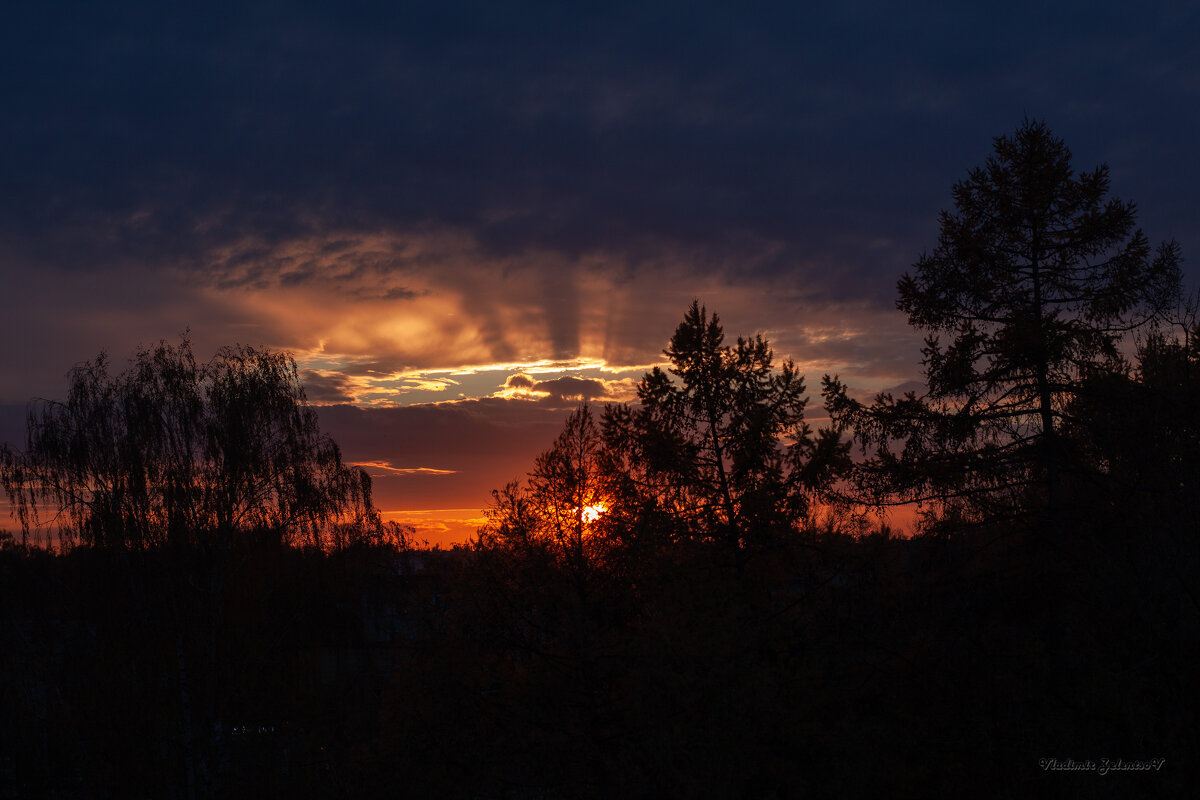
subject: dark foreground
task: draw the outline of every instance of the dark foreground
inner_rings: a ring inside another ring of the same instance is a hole
[[[1200,745],[1193,667],[1198,662],[1197,538],[1188,532],[1145,524],[1135,537],[1111,520],[1081,525],[1056,546],[1022,530],[979,530],[953,537],[913,539],[820,535],[756,552],[740,564],[701,544],[625,554],[622,560],[578,570],[533,548],[432,551],[361,547],[330,554],[259,543],[221,552],[118,553],[80,548],[60,557],[8,544],[0,553],[0,797],[486,797],[507,798],[715,796],[1169,796],[1195,784],[1194,757]]]

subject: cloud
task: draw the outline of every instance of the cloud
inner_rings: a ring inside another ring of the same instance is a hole
[[[1107,159],[1126,176],[1118,190],[1139,199],[1148,231],[1195,238],[1188,177],[1197,171],[1196,11],[1152,4],[1134,17],[1057,10],[1032,30],[1012,9],[956,8],[921,14],[865,3],[749,9],[633,4],[586,9],[523,5],[521,14],[476,2],[416,11],[407,4],[335,16],[238,4],[204,15],[145,4],[142,13],[120,19],[79,9],[76,24],[32,6],[1,34],[8,73],[0,131],[9,145],[0,155],[0,263],[9,297],[0,332],[8,340],[40,338],[19,366],[0,365],[0,398],[15,398],[23,374],[47,378],[92,353],[97,335],[114,354],[188,325],[217,344],[247,340],[295,351],[304,366],[337,383],[322,403],[360,396],[347,377],[364,361],[391,376],[462,365],[598,359],[615,368],[656,362],[675,321],[692,297],[701,297],[741,330],[770,329],[779,350],[807,362],[821,353],[875,381],[894,380],[896,343],[885,340],[898,276],[936,239],[937,211],[949,203],[951,183],[987,155],[990,139],[1027,115],[1058,114],[1048,121],[1074,145],[1085,167]],[[801,331],[830,306],[860,314],[854,339],[805,343]],[[402,389],[368,384],[376,401]],[[984,22],[988,36],[963,39]]]
[[[407,4],[329,15],[246,4],[203,15],[147,4],[128,17],[29,9],[5,27],[6,107],[20,110],[0,122],[8,147],[0,160],[10,190],[0,197],[0,233],[21,241],[36,261],[84,271],[92,261],[179,265],[204,274],[224,248],[240,251],[243,280],[312,281],[308,252],[270,266],[280,277],[257,274],[255,264],[279,242],[350,231],[350,240],[379,231],[408,233],[423,226],[469,230],[489,260],[549,250],[571,260],[587,253],[618,251],[635,263],[664,243],[713,253],[752,238],[782,244],[789,257],[758,268],[783,270],[805,253],[814,263],[855,262],[865,274],[902,265],[928,241],[919,228],[945,202],[950,182],[985,153],[989,139],[1029,115],[1052,113],[1096,145],[1101,160],[1132,133],[1185,159],[1198,112],[1182,100],[1195,99],[1195,10],[1153,2],[1133,16],[1075,3],[1057,6],[1032,28],[1020,7],[890,7],[876,2],[724,9],[718,5],[613,4],[587,9],[521,3],[522,11],[451,2],[442,11],[417,10]],[[1168,185],[1175,201],[1186,199],[1186,181],[1161,162],[1133,188]],[[860,265],[862,232],[882,233],[896,248]],[[1174,108],[1147,136],[1148,110]],[[419,290],[399,283],[380,294]],[[1185,210],[1173,217],[1194,230]]]
[[[377,460],[375,461],[362,461],[346,462],[351,466],[357,466],[366,470],[372,478],[384,477],[418,475],[429,476],[454,475],[458,470],[448,469],[441,469],[425,467],[397,467],[385,460]]]
[[[538,382],[524,373],[519,373],[510,376],[505,380],[504,390],[521,391],[532,391]]]
[[[373,268],[343,272],[331,265],[329,277],[260,289],[248,282],[230,290],[217,278],[207,291],[246,318],[255,318],[309,370],[348,375],[344,388],[358,402],[413,402],[412,392],[434,390],[435,375],[469,374],[509,367],[515,371],[568,371],[588,365],[619,372],[662,362],[662,350],[690,301],[697,296],[725,318],[729,336],[767,332],[780,353],[811,363],[826,353],[834,360],[817,368],[840,370],[843,363],[864,374],[895,357],[897,312],[868,298],[839,302],[831,298],[825,284],[747,273],[732,281],[718,265],[706,271],[703,259],[689,251],[661,252],[656,259],[635,266],[612,255],[592,254],[573,261],[546,252],[519,259],[488,260],[469,234],[444,232],[401,237],[378,235],[371,245],[409,254],[391,262],[415,296],[395,300],[365,299],[373,283],[386,278]],[[630,396],[629,387],[561,384],[538,390],[559,399]],[[881,381],[896,382],[890,366]]]
[[[582,378],[570,374],[548,380],[536,380],[523,372],[508,376],[501,390],[493,396],[497,397],[535,400],[556,406],[600,399],[607,400],[630,399],[632,382],[628,379],[611,381],[595,378]]]
[[[327,374],[311,369],[302,370],[301,377],[307,399],[311,403],[321,405],[330,405],[354,402],[354,394],[352,384],[346,376],[335,373]]]
[[[538,393],[544,393],[551,399],[559,402],[571,400],[578,401],[593,400],[599,398],[606,398],[611,396],[604,381],[593,379],[585,379],[569,375],[554,379],[536,383],[532,390]]]

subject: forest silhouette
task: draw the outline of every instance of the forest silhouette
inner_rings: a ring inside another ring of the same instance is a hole
[[[760,336],[728,342],[718,315],[694,301],[631,404],[581,405],[523,479],[496,489],[476,537],[447,551],[420,545],[415,531],[380,521],[366,477],[320,431],[290,355],[234,346],[199,364],[187,339],[144,349],[117,375],[103,356],[72,370],[67,400],[31,404],[25,449],[0,449],[0,476],[16,517],[0,548],[0,797],[451,797],[474,798],[896,796],[1184,796],[1199,743],[1193,670],[1200,654],[1200,393],[1200,324],[1181,290],[1179,244],[1150,245],[1130,204],[1110,197],[1107,167],[1076,173],[1067,147],[1040,122],[1025,122],[955,188],[936,243],[899,281],[897,306],[925,336],[923,393],[858,398],[834,375],[821,380],[827,427],[808,424],[805,379]],[[887,524],[887,509],[915,505],[920,524],[904,537]],[[55,548],[29,541],[46,524],[58,536]]]

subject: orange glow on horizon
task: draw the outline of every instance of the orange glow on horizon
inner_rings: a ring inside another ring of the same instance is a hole
[[[487,522],[486,516],[477,508],[461,508],[413,510],[383,510],[380,515],[384,520],[410,526],[414,529],[414,542],[418,547],[426,545],[449,549],[457,545],[462,545],[474,538],[479,528]]]

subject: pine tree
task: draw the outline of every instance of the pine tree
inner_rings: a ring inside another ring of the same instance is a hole
[[[913,326],[928,332],[923,351],[927,394],[896,398],[882,394],[869,409],[851,400],[838,380],[825,381],[829,408],[842,425],[853,428],[872,456],[859,469],[860,482],[879,500],[942,500],[973,514],[1029,502],[1030,492],[1042,495],[1040,502],[1055,528],[1061,515],[1063,472],[1075,466],[1059,432],[1067,418],[1071,401],[1085,377],[1124,368],[1121,346],[1124,336],[1175,303],[1179,292],[1179,246],[1166,241],[1155,252],[1136,223],[1135,204],[1108,197],[1110,185],[1107,166],[1076,174],[1069,149],[1041,123],[1027,121],[1014,134],[996,138],[993,155],[953,188],[954,210],[941,212],[939,242],[900,279],[897,305]]]
[[[642,504],[672,519],[675,535],[723,542],[737,549],[769,538],[805,522],[813,495],[823,488],[845,459],[848,446],[829,430],[815,433],[803,418],[807,400],[803,379],[789,359],[776,369],[770,345],[759,335],[727,346],[717,314],[710,317],[704,308],[694,301],[663,354],[670,360],[669,372],[655,367],[638,386],[638,406],[609,409],[604,422],[609,449],[636,479]]]

